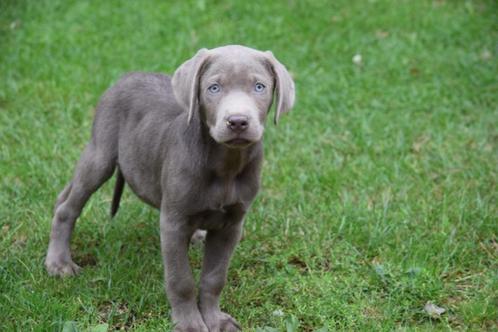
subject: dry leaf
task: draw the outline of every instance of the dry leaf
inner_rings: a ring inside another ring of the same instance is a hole
[[[420,152],[424,145],[430,141],[430,137],[426,135],[421,135],[423,136],[419,136],[413,143],[411,148],[413,152],[418,153]]]
[[[389,36],[389,32],[387,31],[381,30],[377,30],[375,33],[376,37],[380,39],[383,39]]]
[[[428,315],[432,318],[440,318],[441,315],[446,312],[446,309],[443,308],[436,305],[431,302],[427,302],[424,307],[424,309]]]
[[[485,51],[484,49],[480,55],[481,59],[485,61],[486,61],[492,58],[492,54],[489,50],[485,49]]]
[[[352,59],[352,61],[355,65],[360,66],[362,65],[362,58],[361,54],[355,54]]]

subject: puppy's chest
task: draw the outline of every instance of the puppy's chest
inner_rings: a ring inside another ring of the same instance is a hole
[[[223,210],[226,206],[230,206],[245,201],[250,198],[245,193],[244,182],[235,177],[227,178],[212,177],[206,184],[206,208],[209,210]]]
[[[248,188],[244,187],[244,182],[234,178],[235,179],[212,179],[205,190],[204,204],[193,217],[199,228],[206,229],[216,229],[224,226],[229,223],[240,220],[243,216],[254,196],[249,193]]]

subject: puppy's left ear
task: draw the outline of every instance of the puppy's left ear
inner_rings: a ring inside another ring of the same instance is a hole
[[[204,48],[196,53],[193,57],[182,64],[175,72],[172,79],[172,86],[174,94],[178,102],[188,110],[188,123],[190,123],[194,113],[199,111],[199,82],[203,67],[207,61],[208,57],[208,50]]]
[[[276,103],[274,119],[274,123],[277,124],[280,116],[283,113],[289,112],[294,105],[295,99],[295,89],[293,80],[286,68],[276,59],[271,51],[267,51],[265,54],[268,60],[275,77],[275,84],[276,82],[275,90],[277,102]]]

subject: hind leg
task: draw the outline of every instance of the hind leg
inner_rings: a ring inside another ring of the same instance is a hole
[[[54,207],[53,213],[55,214],[55,211],[56,213],[58,207],[66,200],[71,190],[72,186],[72,182],[70,182],[63,190],[58,196]]]
[[[70,250],[70,241],[76,220],[79,216],[85,204],[93,193],[107,180],[111,177],[115,167],[115,162],[116,158],[109,153],[98,149],[93,143],[89,143],[85,149],[77,165],[74,176],[72,180],[59,195],[56,203],[47,255],[45,261],[45,265],[49,274],[59,276],[75,275],[80,269],[72,260]]]

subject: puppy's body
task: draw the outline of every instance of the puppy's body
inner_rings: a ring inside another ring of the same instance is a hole
[[[227,46],[216,49],[199,51],[196,56],[182,65],[172,78],[161,74],[133,73],[125,76],[105,93],[97,108],[91,139],[78,162],[73,179],[60,194],[56,203],[50,242],[45,265],[51,275],[73,275],[80,269],[71,259],[69,243],[75,221],[89,197],[118,169],[117,187],[112,212],[116,212],[124,180],[142,200],[161,210],[161,245],[165,267],[166,289],[177,331],[235,331],[240,328],[235,320],[219,309],[219,296],[225,283],[230,257],[240,237],[244,216],[258,190],[262,157],[262,138],[264,122],[272,101],[273,88],[278,95],[275,122],[281,112],[289,111],[294,101],[293,82],[285,69],[272,55],[240,46]],[[198,298],[187,255],[189,240],[197,229],[208,230]]]
[[[202,124],[199,114],[193,114],[191,123],[187,125],[187,114],[176,101],[171,88],[171,78],[165,75],[148,73],[133,73],[127,75],[106,92],[97,108],[92,141],[97,148],[106,149],[105,154],[112,156],[130,187],[144,201],[157,208],[161,208],[161,202],[165,194],[168,207],[185,211],[190,217],[199,214],[206,216],[237,204],[247,207],[254,197],[258,189],[260,164],[262,159],[262,143],[257,142],[245,149],[232,149],[215,142]],[[203,229],[219,227],[222,223],[211,223],[214,225],[203,225],[198,218],[190,218],[192,223]]]

